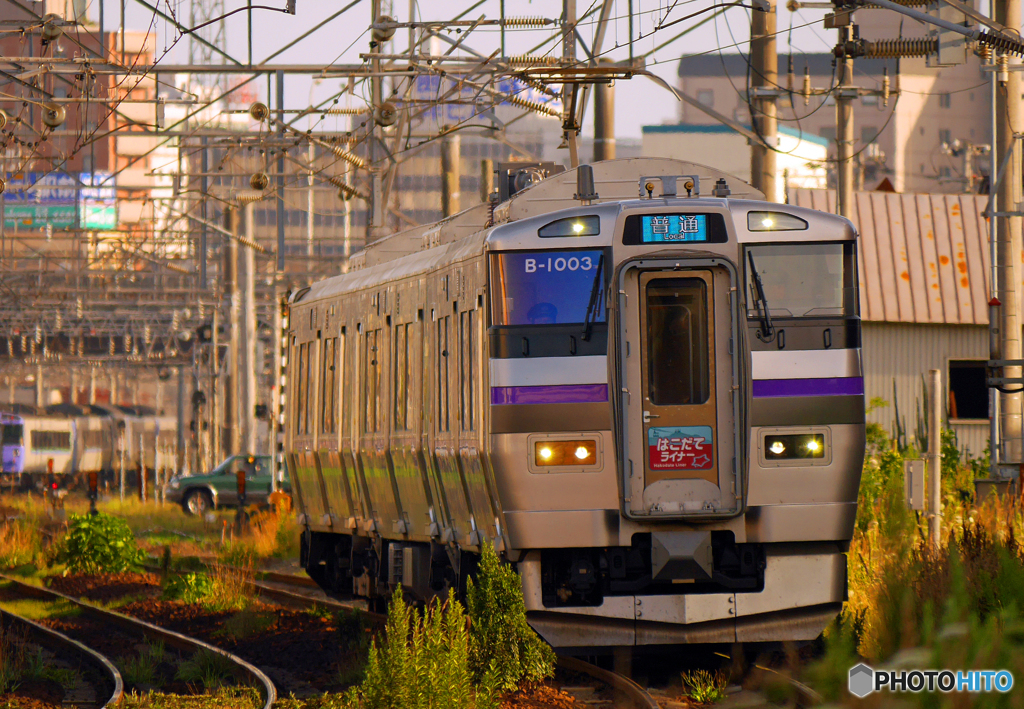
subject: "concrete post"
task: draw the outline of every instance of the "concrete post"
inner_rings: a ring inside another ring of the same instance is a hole
[[[928,422],[928,468],[929,490],[929,536],[931,545],[937,549],[941,543],[941,450],[943,394],[941,371],[934,369],[929,372],[930,384]]]

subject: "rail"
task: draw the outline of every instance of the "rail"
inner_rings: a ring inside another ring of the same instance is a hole
[[[275,686],[268,676],[256,667],[235,655],[213,645],[123,614],[96,606],[52,590],[28,584],[4,574],[0,574],[0,580],[8,582],[24,595],[44,600],[52,601],[57,600],[73,604],[86,614],[153,639],[161,640],[167,645],[191,653],[202,650],[216,654],[231,662],[237,679],[244,681],[254,681],[261,689],[261,693],[264,700],[263,709],[270,709],[277,697]]]
[[[68,651],[84,660],[84,664],[92,666],[107,680],[106,684],[112,688],[110,696],[100,705],[104,708],[118,706],[123,698],[124,686],[121,674],[111,661],[103,655],[83,644],[57,631],[24,617],[6,610],[0,610],[0,617],[24,628],[32,637],[35,644],[58,653]]]

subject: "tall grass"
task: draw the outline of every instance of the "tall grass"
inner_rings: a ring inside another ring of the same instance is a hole
[[[0,526],[0,569],[7,569],[37,562],[42,557],[44,550],[43,538],[38,528],[23,520],[6,520]]]
[[[848,669],[862,659],[875,663],[956,669],[971,668],[1011,669],[1018,678],[1024,662],[1024,512],[1019,500],[990,498],[979,504],[974,501],[974,480],[987,473],[987,459],[962,460],[953,435],[944,431],[942,446],[943,506],[941,545],[933,549],[927,538],[927,518],[906,508],[903,490],[903,458],[917,455],[871,431],[861,488],[857,524],[848,555],[849,599],[840,618],[826,631],[826,656],[807,671],[809,681],[831,701],[850,699],[846,686]],[[939,706],[925,694],[900,696],[909,705]],[[998,697],[988,697],[967,704],[1002,706]]]

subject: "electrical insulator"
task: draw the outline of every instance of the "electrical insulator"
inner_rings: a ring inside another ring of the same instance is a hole
[[[269,177],[263,172],[257,172],[250,177],[250,184],[251,188],[258,191],[262,191],[266,189],[269,184]]]
[[[808,106],[809,104],[811,89],[811,81],[809,67],[805,67],[804,72],[802,90],[801,92],[804,100],[804,106]]]
[[[981,45],[978,49],[978,55],[983,65],[991,65],[993,54],[992,48],[987,45]]]
[[[886,67],[883,72],[882,83],[882,103],[883,107],[887,107],[890,96],[890,80]]]
[[[249,111],[250,117],[257,122],[262,122],[266,121],[270,114],[269,106],[261,102],[255,102],[250,106]]]
[[[64,122],[66,118],[66,112],[64,107],[55,103],[44,103],[42,109],[42,122],[48,127],[52,129],[60,127]]]
[[[554,23],[554,20],[538,17],[507,17],[502,20],[501,24],[505,27],[525,28],[530,27],[543,27]]]
[[[373,27],[371,30],[371,37],[374,42],[381,43],[389,40],[394,36],[396,29],[394,26],[389,26],[385,27]],[[376,24],[391,24],[395,22],[394,19],[387,15],[382,15],[377,18]]]
[[[1008,80],[1008,56],[1005,54],[1001,54],[996,58],[997,74],[997,81],[1002,84],[1005,84]]]

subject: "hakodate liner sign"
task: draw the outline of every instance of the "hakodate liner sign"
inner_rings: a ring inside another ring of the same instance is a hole
[[[685,426],[681,427],[652,427],[648,429],[649,464],[650,470],[708,470],[712,468],[713,456],[713,434],[711,426]]]

